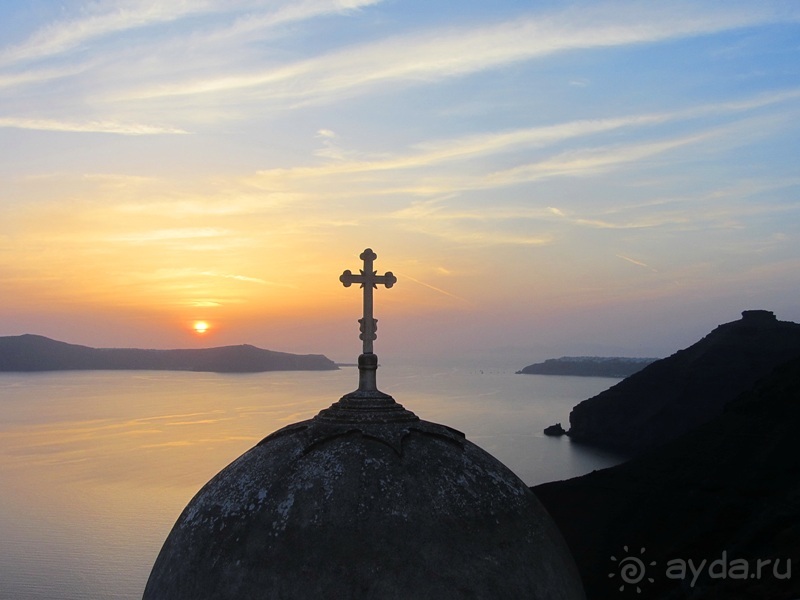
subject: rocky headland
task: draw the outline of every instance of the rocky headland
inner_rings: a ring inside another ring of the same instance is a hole
[[[800,355],[800,324],[779,321],[772,312],[761,310],[744,311],[740,320],[721,325],[695,344],[668,357],[654,362],[596,396],[580,403],[571,410],[569,434],[572,440],[632,454],[657,447],[721,415],[726,405],[780,365]]]
[[[556,521],[571,550],[583,578],[587,597],[596,600],[636,597],[660,600],[765,599],[788,600],[800,597],[800,456],[797,439],[800,428],[800,358],[774,369],[752,389],[727,402],[710,421],[623,464],[569,480],[535,486],[534,491]],[[727,349],[722,356],[731,357],[730,346],[739,347],[730,337],[758,340],[769,336],[760,329],[793,329],[785,324],[770,324],[766,316],[746,317],[740,322],[722,326],[693,351],[700,356],[715,344]],[[713,373],[742,383],[735,370],[742,368],[741,359],[715,366]],[[664,385],[678,396],[684,387],[704,385],[689,376]],[[758,366],[763,364],[757,355],[761,346],[755,346],[752,355]],[[773,339],[781,340],[784,334],[776,333]]]
[[[170,350],[111,348],[95,348],[65,343],[41,336],[26,334],[25,335],[0,337],[0,371],[19,371],[24,372],[70,370],[164,370],[236,373],[289,370],[337,370],[336,364],[323,355],[299,355],[262,349],[249,345],[239,345],[200,349],[174,349]]]

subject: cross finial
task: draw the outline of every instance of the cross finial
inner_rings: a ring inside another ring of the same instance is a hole
[[[419,421],[418,417],[412,412],[405,409],[390,396],[378,390],[376,380],[378,357],[373,352],[373,342],[376,338],[376,321],[373,317],[373,291],[380,284],[390,288],[396,283],[397,279],[390,271],[381,276],[372,268],[377,255],[368,247],[360,256],[364,264],[358,275],[347,270],[338,278],[346,288],[357,282],[363,290],[363,316],[359,321],[362,333],[363,351],[358,358],[359,383],[358,389],[344,396],[329,408],[320,412],[315,419],[328,423],[346,424],[347,431],[352,431],[353,424],[382,424]]]
[[[363,290],[363,318],[359,319],[361,333],[360,338],[363,342],[363,354],[373,354],[373,342],[377,337],[377,319],[373,319],[373,289],[376,289],[378,284],[382,284],[389,288],[393,286],[397,280],[390,270],[383,275],[378,275],[373,268],[373,262],[378,256],[368,247],[361,253],[360,257],[364,263],[364,268],[360,270],[360,274],[355,275],[349,270],[345,270],[339,279],[345,287],[349,287],[354,283],[360,283]]]

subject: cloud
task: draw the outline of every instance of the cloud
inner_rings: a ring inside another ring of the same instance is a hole
[[[520,219],[544,219],[552,209],[527,206],[515,206],[511,207],[498,204],[487,210],[483,207],[472,209],[448,207],[441,198],[431,200],[415,201],[406,207],[389,213],[390,218],[409,220],[433,221],[440,220],[460,220],[465,221],[476,220],[484,222],[501,221]]]
[[[730,115],[766,107],[800,98],[800,89],[788,89],[733,102],[713,103],[670,111],[629,115],[599,119],[570,121],[552,125],[483,133],[418,143],[408,153],[372,158],[364,155],[319,166],[264,170],[259,172],[254,180],[298,180],[372,172],[403,170],[428,167],[444,163],[469,160],[512,151],[539,149],[577,139],[624,129],[636,130],[677,122],[688,122],[701,117]],[[563,153],[549,160],[496,173],[493,177],[498,180],[505,177],[511,180],[573,174],[583,171],[608,169],[609,165],[632,161],[682,145],[699,141],[698,137],[689,136],[645,145],[608,147]],[[325,140],[336,136],[331,130],[319,130],[317,136]],[[334,158],[344,159],[344,153],[339,151]],[[329,156],[318,151],[317,155]]]
[[[92,67],[92,63],[80,63],[75,65],[47,68],[0,74],[0,88],[4,88],[43,83],[62,78],[70,77],[86,71]]]
[[[661,227],[668,225],[682,225],[691,221],[685,213],[679,212],[663,212],[653,211],[642,216],[630,216],[634,211],[630,206],[606,211],[624,215],[624,220],[614,222],[608,219],[579,217],[554,207],[548,207],[548,211],[559,220],[576,226],[597,229],[622,230],[633,229],[641,229]]]
[[[294,107],[310,103],[327,103],[387,86],[438,82],[570,50],[650,43],[687,36],[702,35],[796,16],[778,15],[774,8],[755,6],[717,10],[681,4],[668,9],[639,9],[635,3],[615,3],[551,13],[525,14],[506,22],[430,28],[422,32],[395,33],[392,37],[319,50],[319,44],[301,44],[305,30],[292,31],[292,40],[275,53],[275,45],[264,43],[269,33],[282,31],[280,26],[330,15],[346,14],[376,4],[379,0],[308,0],[265,4],[251,0],[225,2],[208,0],[164,2],[127,0],[94,2],[83,7],[82,12],[45,25],[19,44],[0,50],[0,62],[9,68],[0,74],[0,89],[58,81],[63,102],[54,104],[49,97],[33,98],[33,102],[4,107],[4,113],[52,115],[54,110],[92,111],[93,119],[61,116],[57,118],[7,118],[5,126],[52,131],[96,131],[135,135],[187,132],[184,127],[117,122],[117,114],[148,114],[144,119],[180,123],[192,121],[205,125],[213,120],[245,117],[251,108]],[[414,155],[355,165],[351,154],[327,144],[317,155],[340,161],[360,170],[409,167],[492,152],[490,145],[536,144],[548,138],[568,135],[566,131],[541,129],[537,131],[520,131],[504,136],[465,138],[463,147],[420,147]],[[575,124],[601,132],[627,126],[610,119]],[[30,61],[46,59],[51,62],[28,69]],[[290,60],[284,57],[302,57],[311,51],[319,54]],[[236,103],[222,101],[235,93]],[[134,34],[120,41],[126,31]]]
[[[110,241],[141,243],[158,242],[195,239],[226,237],[233,233],[229,230],[211,227],[204,227],[200,228],[157,229],[126,234],[116,234]]]
[[[505,206],[498,204],[489,209],[483,206],[470,209],[457,206],[449,206],[441,199],[422,201],[415,201],[405,208],[388,213],[383,218],[394,222],[404,229],[440,238],[455,243],[482,246],[541,246],[550,244],[555,240],[551,233],[535,233],[539,223],[543,222],[548,210],[535,207]]]
[[[27,118],[0,118],[0,128],[12,128],[58,132],[83,133],[105,133],[136,136],[141,135],[187,134],[188,132],[179,128],[130,123],[125,123],[114,121],[88,121],[80,122],[49,119]]]
[[[569,151],[561,153],[551,158],[492,173],[484,178],[483,187],[503,186],[555,177],[570,176],[574,177],[602,173],[625,164],[636,162],[649,157],[708,139],[713,133],[707,132],[653,142],[635,143]]]
[[[269,281],[259,278],[235,274],[229,273],[221,273],[206,271],[196,273],[203,276],[224,278],[225,279],[231,279],[248,283],[254,283],[264,285],[287,288],[295,288],[296,286],[288,284]]]
[[[273,3],[265,10],[264,3],[257,0],[172,0],[168,2],[153,0],[106,0],[83,4],[78,16],[54,21],[34,32],[23,42],[0,50],[0,65],[41,59],[65,53],[102,38],[123,32],[146,28],[211,14],[238,16],[232,24],[214,29],[206,34],[206,42],[223,39],[240,39],[244,34],[261,31],[282,24],[306,20],[323,15],[346,12],[374,4],[381,0],[288,0]]]
[[[647,264],[641,261],[636,260],[632,258],[619,254],[617,254],[616,257],[635,265],[641,267],[646,268],[654,272],[658,272],[657,270],[651,267]]]
[[[474,303],[467,299],[449,292],[440,288],[419,280],[405,273],[398,273],[396,274],[404,280],[409,280],[419,285],[432,290],[444,296],[458,300],[463,303],[474,307]],[[445,269],[439,268],[446,273],[448,272]]]
[[[241,39],[243,35],[255,33],[287,23],[302,21],[329,14],[343,13],[375,4],[382,0],[288,0],[273,3],[266,11],[263,3],[256,0],[172,0],[168,2],[153,0],[106,0],[83,5],[79,16],[53,21],[34,32],[23,42],[0,50],[0,65],[6,65],[51,57],[68,52],[102,38],[124,32],[156,26],[210,14],[237,16],[232,23],[204,33],[204,42],[211,43],[227,39]]]
[[[575,121],[557,125],[467,136],[418,144],[414,152],[376,159],[354,159],[313,167],[298,167],[290,169],[275,169],[260,171],[256,176],[267,179],[306,179],[314,177],[339,176],[359,173],[402,170],[427,167],[442,163],[476,158],[508,151],[544,147],[574,138],[631,126],[662,123],[670,119],[670,115],[643,115],[619,118],[579,121]]]
[[[237,19],[230,27],[218,29],[205,38],[206,43],[218,42],[224,39],[234,39],[241,40],[243,36],[264,31],[284,24],[304,21],[327,15],[345,13],[380,3],[384,0],[285,0],[282,5],[278,3],[274,10],[258,12],[254,10],[246,15]]]
[[[119,97],[131,99],[145,99],[239,91],[249,88],[256,89],[259,100],[285,101],[290,103],[327,102],[354,94],[358,89],[400,82],[427,82],[466,75],[569,50],[611,47],[659,42],[672,39],[711,34],[786,19],[787,15],[767,7],[754,6],[705,11],[691,3],[680,3],[664,9],[643,8],[634,3],[609,3],[599,7],[589,7],[552,14],[522,16],[506,22],[481,26],[440,28],[417,34],[407,34],[334,51],[312,58],[278,66],[130,90]],[[787,18],[797,19],[797,15],[790,13]]]
[[[199,273],[200,275],[212,277],[218,277],[230,279],[251,283],[255,283],[265,285],[268,283],[266,280],[258,278],[241,275],[224,273],[220,274],[214,272],[204,271]]]
[[[25,42],[0,50],[0,64],[7,64],[52,56],[78,47],[91,40],[123,31],[173,21],[187,16],[213,11],[216,7],[214,2],[200,0],[191,1],[177,0],[170,2],[129,1],[98,2],[84,6],[84,13],[81,17],[52,22],[32,34]]]

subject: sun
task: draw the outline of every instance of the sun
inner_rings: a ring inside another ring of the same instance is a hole
[[[209,324],[205,321],[195,321],[193,325],[194,331],[198,334],[205,334],[209,329]]]

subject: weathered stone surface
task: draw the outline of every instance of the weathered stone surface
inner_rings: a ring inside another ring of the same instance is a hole
[[[283,598],[412,599],[583,599],[579,574],[559,533],[531,490],[505,466],[451,428],[422,421],[379,392],[384,398],[347,397],[313,419],[278,430],[219,473],[190,502],[172,530],[154,566],[144,594],[144,600]],[[362,402],[400,407],[394,410],[363,409],[362,415],[383,413],[385,417],[347,418]]]

